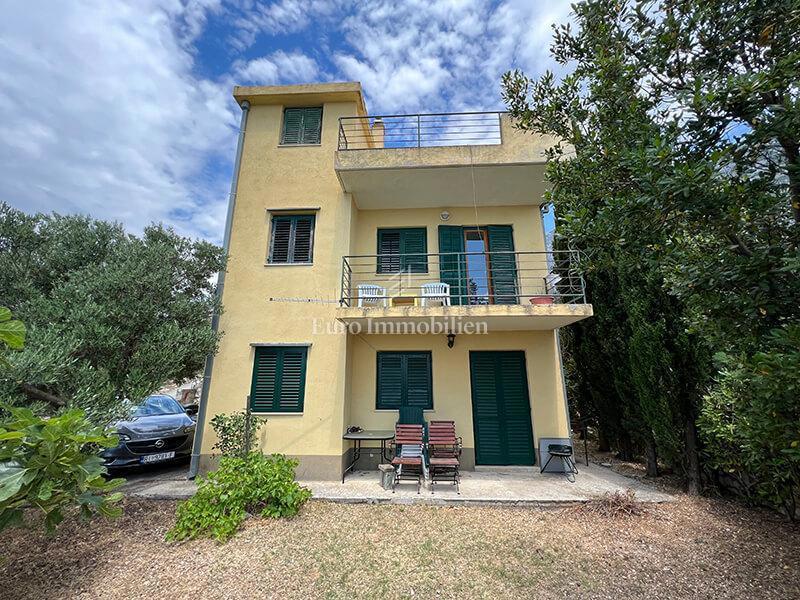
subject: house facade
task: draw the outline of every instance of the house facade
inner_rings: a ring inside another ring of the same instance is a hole
[[[202,398],[196,458],[202,470],[212,464],[215,435],[209,424],[214,415],[249,409],[267,418],[258,442],[264,451],[284,453],[300,459],[299,477],[337,479],[349,462],[351,446],[341,437],[350,425],[372,430],[393,430],[401,406],[422,407],[426,419],[453,419],[463,443],[462,465],[539,465],[542,442],[569,439],[569,423],[557,329],[592,315],[572,253],[546,251],[541,209],[545,187],[543,150],[553,141],[514,130],[503,113],[382,116],[368,115],[358,82],[308,85],[234,88],[234,95],[245,113],[226,238],[230,256],[222,294],[221,345],[207,372]],[[378,463],[378,451],[362,460]]]

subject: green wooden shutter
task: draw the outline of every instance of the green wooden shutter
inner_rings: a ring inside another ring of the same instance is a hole
[[[281,140],[281,144],[300,144],[302,139],[303,119],[303,113],[304,109],[300,108],[287,108],[284,112],[283,130]]]
[[[282,347],[282,365],[280,381],[280,394],[276,396],[276,402],[275,411],[280,412],[303,412],[307,351],[307,347]]]
[[[377,388],[376,409],[398,409],[402,403],[403,364],[402,355],[398,353],[377,352]]]
[[[279,355],[270,348],[256,348],[250,394],[250,409],[254,412],[274,412],[277,384],[279,378],[278,367]]]
[[[495,362],[491,352],[470,352],[470,365],[473,417],[473,426],[476,449],[476,463],[484,465],[500,465],[505,464],[505,452],[501,427],[501,417],[497,400],[497,390]]]
[[[301,141],[302,144],[319,144],[321,140],[322,107],[304,108],[303,119],[303,127]]]
[[[440,281],[450,285],[451,304],[455,305],[466,304],[466,261],[463,255],[464,249],[463,227],[459,226],[452,226],[440,225],[438,231],[439,243]],[[447,253],[463,253],[458,255]]]
[[[313,243],[315,219],[315,215],[284,215],[272,217],[272,233],[270,237],[269,263],[309,263],[313,261]]]
[[[391,229],[378,229],[378,258],[377,273],[396,273],[400,271],[401,235],[399,230]]]
[[[401,269],[403,272],[418,273],[428,273],[427,252],[427,231],[425,228],[401,229]]]
[[[301,262],[312,262],[313,258],[313,239],[315,219],[314,215],[298,215],[293,218],[294,223],[292,251],[292,262],[296,263]]]
[[[275,216],[272,220],[272,230],[270,238],[269,263],[285,263],[290,262],[290,248],[291,240],[292,220],[287,217],[279,217]]]
[[[405,405],[427,409],[432,408],[432,388],[431,365],[431,354],[428,352],[420,352],[418,353],[405,353]]]
[[[377,352],[377,385],[376,408],[396,410],[405,407],[415,407],[423,409],[429,409],[433,408],[432,397],[432,385],[431,352]]]
[[[307,347],[256,347],[250,396],[250,407],[253,412],[303,412],[304,394],[307,358]]]
[[[473,423],[476,447],[476,463],[486,465],[532,465],[535,461],[526,369],[524,352],[514,351],[472,351],[470,355],[470,367],[473,413]]]
[[[283,129],[281,137],[281,144],[285,145],[298,144],[319,144],[321,140],[322,107],[309,107],[307,108],[285,108],[284,115]]]
[[[535,457],[531,421],[531,411],[529,399],[525,360],[525,354],[521,352],[496,352],[499,389],[502,401],[506,440],[507,458],[508,464],[517,465],[532,465],[535,461]]]
[[[403,228],[399,229],[378,229],[378,255],[377,273],[395,273],[399,272],[428,273],[427,248],[427,230],[423,228]]]
[[[490,269],[494,299],[495,304],[518,304],[516,255],[510,253],[514,251],[513,231],[511,226],[488,226],[489,248],[490,253],[501,252],[509,252],[509,254],[490,254]]]

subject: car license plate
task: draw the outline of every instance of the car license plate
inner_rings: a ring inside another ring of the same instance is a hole
[[[141,462],[144,464],[158,462],[171,459],[176,455],[174,451],[167,452],[159,453],[148,455],[141,457]]]

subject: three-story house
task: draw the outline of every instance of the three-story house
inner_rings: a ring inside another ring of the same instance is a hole
[[[463,443],[462,465],[538,465],[544,442],[569,441],[569,421],[557,329],[592,315],[572,253],[547,251],[540,207],[546,187],[544,151],[554,141],[515,130],[506,114],[499,112],[386,116],[368,115],[358,82],[290,86],[236,87],[233,94],[244,110],[226,233],[229,261],[224,281],[219,329],[224,333],[217,356],[209,363],[202,399],[195,462],[207,469],[215,438],[208,421],[216,414],[249,409],[269,419],[258,442],[264,451],[285,453],[300,459],[300,477],[337,479],[349,462],[351,447],[341,436],[351,424],[367,429],[392,430],[402,406],[421,406],[427,419],[453,419]]]

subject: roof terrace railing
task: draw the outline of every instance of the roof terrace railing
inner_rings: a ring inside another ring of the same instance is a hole
[[[504,112],[463,112],[402,115],[374,115],[359,117],[339,117],[339,151],[393,148],[421,148],[472,145],[498,145],[502,143],[501,128],[501,116]]]

